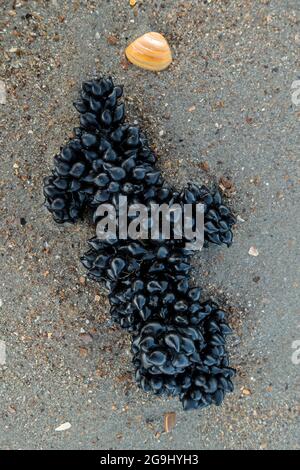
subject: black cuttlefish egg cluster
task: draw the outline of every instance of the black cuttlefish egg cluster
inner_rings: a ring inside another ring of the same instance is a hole
[[[224,311],[213,301],[201,301],[201,288],[192,286],[190,282],[190,259],[193,252],[187,248],[186,240],[170,239],[122,240],[115,237],[105,240],[95,237],[89,240],[89,249],[81,258],[90,278],[96,281],[104,281],[109,291],[110,311],[113,320],[132,334],[132,350],[136,381],[143,390],[159,395],[165,394],[179,397],[185,409],[201,409],[211,404],[220,405],[226,393],[233,390],[232,378],[235,374],[234,369],[230,368],[225,346],[226,336],[232,332],[227,324]],[[220,193],[191,183],[181,191],[177,191],[166,183],[156,166],[156,158],[140,128],[126,123],[124,104],[120,101],[123,91],[121,86],[115,86],[110,77],[83,82],[80,99],[73,104],[80,114],[80,126],[74,129],[75,137],[68,142],[54,158],[54,167],[51,175],[44,179],[44,195],[46,199],[46,206],[57,223],[75,222],[83,216],[85,209],[93,210],[95,225],[98,221],[97,209],[101,203],[110,203],[118,210],[118,199],[121,194],[128,197],[130,203],[142,203],[148,207],[152,204],[204,204],[204,247],[210,243],[230,246],[232,242],[232,227],[235,223],[235,218],[228,207],[223,203]]]

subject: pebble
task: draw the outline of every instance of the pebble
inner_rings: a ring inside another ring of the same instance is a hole
[[[80,336],[81,340],[86,344],[88,344],[92,342],[93,340],[92,336],[90,334],[86,333],[82,333]]]
[[[256,257],[260,254],[259,253],[256,247],[252,246],[251,246],[248,252],[249,255]]]

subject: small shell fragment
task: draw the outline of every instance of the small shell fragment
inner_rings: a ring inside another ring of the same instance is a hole
[[[155,71],[159,71],[168,67],[172,61],[172,57],[170,48],[165,38],[160,33],[154,32],[149,32],[138,38],[134,41],[126,48],[125,53],[128,60],[135,65],[144,69]]]
[[[259,253],[256,247],[252,246],[251,246],[248,252],[249,255],[256,257],[260,254]]]
[[[71,428],[71,424],[68,422],[66,422],[62,424],[55,429],[56,432],[60,432],[65,431]]]
[[[176,413],[174,412],[169,412],[164,415],[164,429],[167,434],[169,432],[175,427],[176,423]]]

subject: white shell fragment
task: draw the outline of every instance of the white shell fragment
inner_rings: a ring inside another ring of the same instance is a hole
[[[252,246],[252,248],[251,246],[248,252],[249,255],[256,257],[260,254],[259,253],[256,247]]]
[[[56,432],[60,432],[65,431],[71,428],[71,424],[69,422],[65,422],[55,429]]]

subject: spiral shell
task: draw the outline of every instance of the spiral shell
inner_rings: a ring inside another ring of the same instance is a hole
[[[127,47],[125,51],[126,56],[131,63],[141,68],[153,71],[159,71],[168,67],[172,61],[172,57],[170,48],[165,38],[160,33],[154,32],[149,32],[138,38]]]

